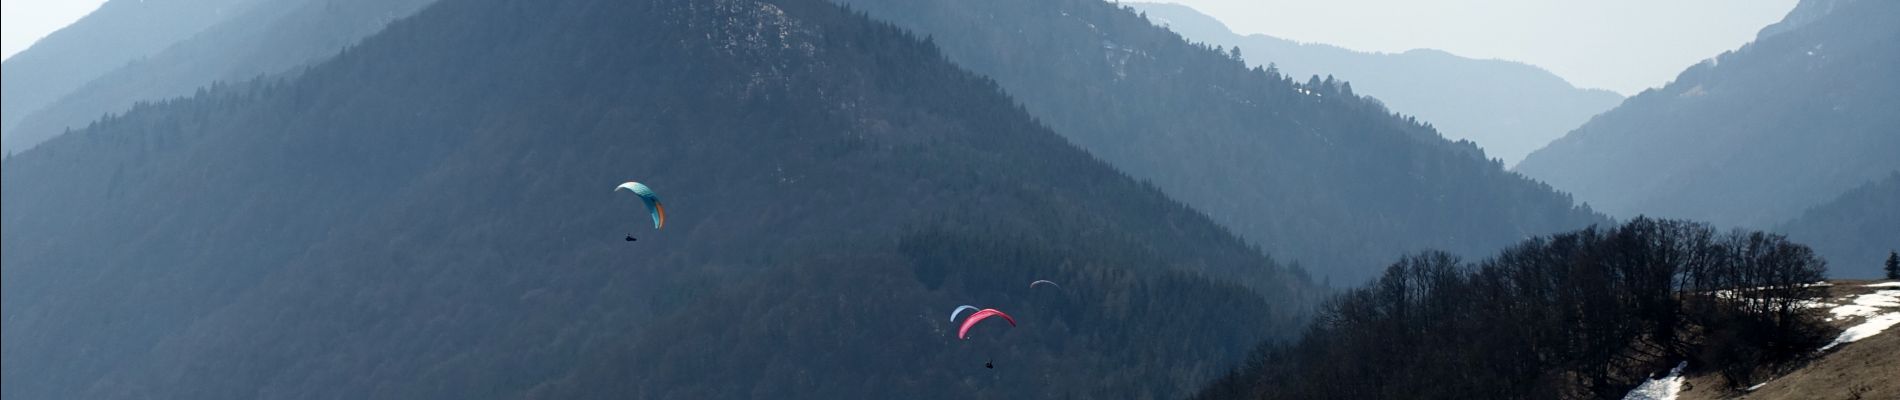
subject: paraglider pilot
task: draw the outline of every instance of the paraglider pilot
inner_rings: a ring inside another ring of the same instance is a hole
[[[630,181],[617,186],[613,191],[627,190],[637,195],[649,211],[655,230],[663,228],[666,220],[665,208],[657,194],[644,184]],[[629,233],[625,238],[628,243],[638,240]]]

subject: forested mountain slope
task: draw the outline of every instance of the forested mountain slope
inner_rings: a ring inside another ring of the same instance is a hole
[[[1900,112],[1900,74],[1900,18],[1900,1],[1829,2],[1833,7],[1799,5],[1784,28],[1766,29],[1755,42],[1687,69],[1671,84],[1639,94],[1528,157],[1516,170],[1573,193],[1596,208],[1617,216],[1644,214],[1764,228],[1792,219],[1803,211],[1900,168]],[[1817,18],[1817,10],[1833,10]]]
[[[111,64],[114,68],[96,75],[19,117],[9,114],[4,137],[6,148],[17,152],[71,129],[82,128],[103,115],[125,111],[134,104],[185,96],[216,81],[245,81],[259,76],[293,72],[296,68],[333,55],[394,20],[412,13],[434,0],[271,0],[210,26],[200,32],[131,62]],[[8,85],[16,83],[10,75]],[[40,79],[22,76],[21,80]],[[164,17],[145,15],[147,19]]]
[[[956,68],[927,41],[819,1],[443,0],[291,79],[216,86],[201,95],[144,106],[5,159],[1,240],[5,364],[6,398],[514,398],[518,397],[869,398],[1171,397],[1218,375],[1253,343],[1292,332],[1315,292],[1299,271],[1279,266],[1199,213],[1089,156],[1035,121],[989,80]],[[1014,311],[1020,327],[980,326],[969,340],[955,340],[945,317],[959,303]],[[610,187],[628,179],[646,182],[664,197],[671,219],[654,232],[637,200]],[[1024,287],[1033,278],[1062,281],[1062,289]]]
[[[1882,263],[1890,253],[1900,248],[1900,172],[1891,172],[1884,178],[1851,190],[1830,202],[1809,209],[1800,217],[1781,225],[1779,230],[1798,240],[1813,244],[1816,250],[1831,262],[1832,270],[1837,276],[1853,278],[1871,278],[1883,276]]]
[[[102,74],[159,51],[202,30],[248,11],[258,4],[272,3],[279,0],[176,0],[162,1],[112,0],[104,3],[95,11],[69,25],[42,38],[32,46],[6,59],[0,73],[0,96],[6,100],[0,107],[0,126],[9,131],[21,119]],[[10,150],[14,145],[4,144]]]
[[[1230,54],[1188,42],[1121,5],[1095,0],[849,0],[842,2],[933,39],[955,63],[992,78],[1021,101],[1030,113],[1084,149],[1202,211],[1278,257],[1294,259],[1319,274],[1355,284],[1405,252],[1436,248],[1476,257],[1530,236],[1572,229],[1604,220],[1589,210],[1575,207],[1568,196],[1506,170],[1469,142],[1448,142],[1426,124],[1390,112],[1375,101],[1357,97],[1345,83],[1312,79],[1303,84],[1273,72],[1250,68]]]
[[[1608,90],[1576,88],[1557,75],[1532,65],[1502,60],[1476,60],[1432,49],[1418,49],[1400,53],[1367,53],[1324,44],[1298,42],[1261,34],[1239,35],[1220,22],[1185,5],[1162,3],[1134,3],[1134,7],[1156,23],[1181,34],[1187,39],[1230,48],[1239,47],[1249,65],[1276,67],[1282,73],[1296,77],[1329,75],[1352,83],[1355,92],[1376,98],[1393,109],[1429,121],[1446,137],[1473,141],[1483,148],[1488,156],[1501,159],[1507,167],[1587,121],[1590,117],[1616,106],[1624,97]]]

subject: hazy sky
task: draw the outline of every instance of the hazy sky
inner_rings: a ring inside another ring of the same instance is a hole
[[[9,58],[20,51],[29,47],[33,42],[50,33],[75,21],[95,9],[106,0],[0,0],[0,46],[4,51],[4,57]]]
[[[1543,67],[1582,87],[1603,88],[1629,94],[1667,83],[1686,67],[1751,41],[1759,29],[1782,18],[1798,0],[1151,0],[1184,4],[1216,17],[1240,34],[1259,33],[1298,41],[1326,43],[1358,50],[1396,52],[1417,48],[1436,48],[1469,57],[1515,60]]]

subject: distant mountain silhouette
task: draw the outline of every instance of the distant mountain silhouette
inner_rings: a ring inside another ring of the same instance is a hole
[[[242,8],[207,1],[185,2],[178,14],[217,8],[223,11],[204,13],[220,17],[214,21],[197,21],[186,18],[168,18],[169,14],[152,11],[110,13],[75,24],[74,30],[100,29],[98,19],[113,21],[135,19],[149,23],[183,24],[213,22],[195,34],[179,37],[155,50],[127,60],[86,60],[109,68],[103,70],[81,69],[79,73],[43,67],[49,62],[25,63],[32,72],[7,75],[8,104],[3,138],[5,147],[17,152],[71,129],[82,128],[105,114],[123,112],[138,102],[151,102],[187,95],[216,81],[243,81],[264,75],[282,74],[332,55],[396,19],[407,15],[434,0],[251,0]],[[47,52],[65,52],[88,46],[123,51],[120,40],[97,43],[74,43],[67,41],[35,45]],[[45,80],[78,82],[54,87]],[[13,104],[15,92],[24,100],[20,105]]]
[[[1289,258],[1343,284],[1357,284],[1406,252],[1436,248],[1476,258],[1527,237],[1605,222],[1600,216],[1574,205],[1568,196],[1504,169],[1471,143],[1447,141],[1426,123],[1390,112],[1377,101],[1356,96],[1350,84],[1315,78],[1302,80],[1249,66],[1212,46],[1195,45],[1141,17],[1134,9],[1097,0],[848,0],[850,6],[932,38],[958,64],[995,79],[1041,121],[1091,153],[1203,211],[1277,257]]]
[[[1882,276],[1882,264],[1890,252],[1900,248],[1900,172],[1892,172],[1883,178],[1854,189],[1829,202],[1809,209],[1800,217],[1781,225],[1779,230],[1785,232],[1793,239],[1809,243],[1830,262],[1830,269],[1835,276],[1847,278],[1877,278]]]
[[[968,398],[1164,397],[1186,392],[1229,368],[1259,341],[1293,335],[1320,294],[1298,269],[1281,266],[1199,213],[1092,157],[1037,122],[991,81],[947,61],[930,41],[817,0],[557,0],[553,1],[443,0],[293,77],[212,86],[196,96],[143,105],[5,159],[1,248],[5,398]],[[945,315],[959,303],[1004,308],[1018,318],[1019,327],[981,326],[960,341]],[[636,178],[660,192],[671,216],[664,230],[654,232],[640,203],[611,187]],[[1060,281],[1061,289],[1024,290],[1034,278]]]
[[[1250,65],[1265,66],[1271,64],[1290,76],[1330,75],[1351,83],[1359,94],[1374,97],[1398,112],[1414,115],[1437,126],[1439,132],[1450,138],[1475,141],[1490,157],[1501,158],[1507,166],[1516,165],[1523,157],[1620,102],[1624,97],[1608,90],[1576,88],[1557,75],[1534,66],[1511,61],[1470,59],[1437,50],[1421,49],[1394,54],[1361,52],[1324,44],[1298,42],[1261,34],[1239,35],[1214,18],[1184,5],[1161,3],[1134,3],[1149,19],[1192,40],[1225,47],[1239,47]]]
[[[1528,157],[1517,170],[1573,193],[1596,208],[1618,216],[1648,215],[1703,220],[1722,225],[1764,228],[1795,218],[1804,210],[1900,168],[1900,134],[1895,134],[1900,118],[1900,62],[1900,3],[1891,1],[1808,1],[1796,7],[1786,21],[1768,29],[1754,42],[1689,68],[1667,86],[1639,94]],[[1817,10],[1833,10],[1820,16]]]
[[[192,0],[158,1],[113,0],[104,3],[96,10],[67,26],[49,34],[26,49],[6,59],[0,71],[0,95],[6,100],[0,107],[0,126],[9,131],[22,118],[105,73],[152,54],[229,18],[247,11],[257,5],[280,0]],[[14,146],[9,143],[3,146],[10,149]]]

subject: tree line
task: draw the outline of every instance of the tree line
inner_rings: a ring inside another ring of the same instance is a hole
[[[1740,230],[1721,233],[1705,223],[1639,218],[1617,227],[1587,229],[1528,240],[1475,264],[1438,251],[1403,257],[1370,285],[1345,292],[1323,306],[1305,335],[1292,343],[1262,345],[1241,368],[1209,385],[1197,398],[1619,398],[1654,373],[1684,360],[1694,369],[1715,370],[1737,387],[1755,382],[1769,366],[1792,360],[1819,345],[1833,334],[1805,304],[1822,295],[1826,265],[1813,251],[1780,235]]]

